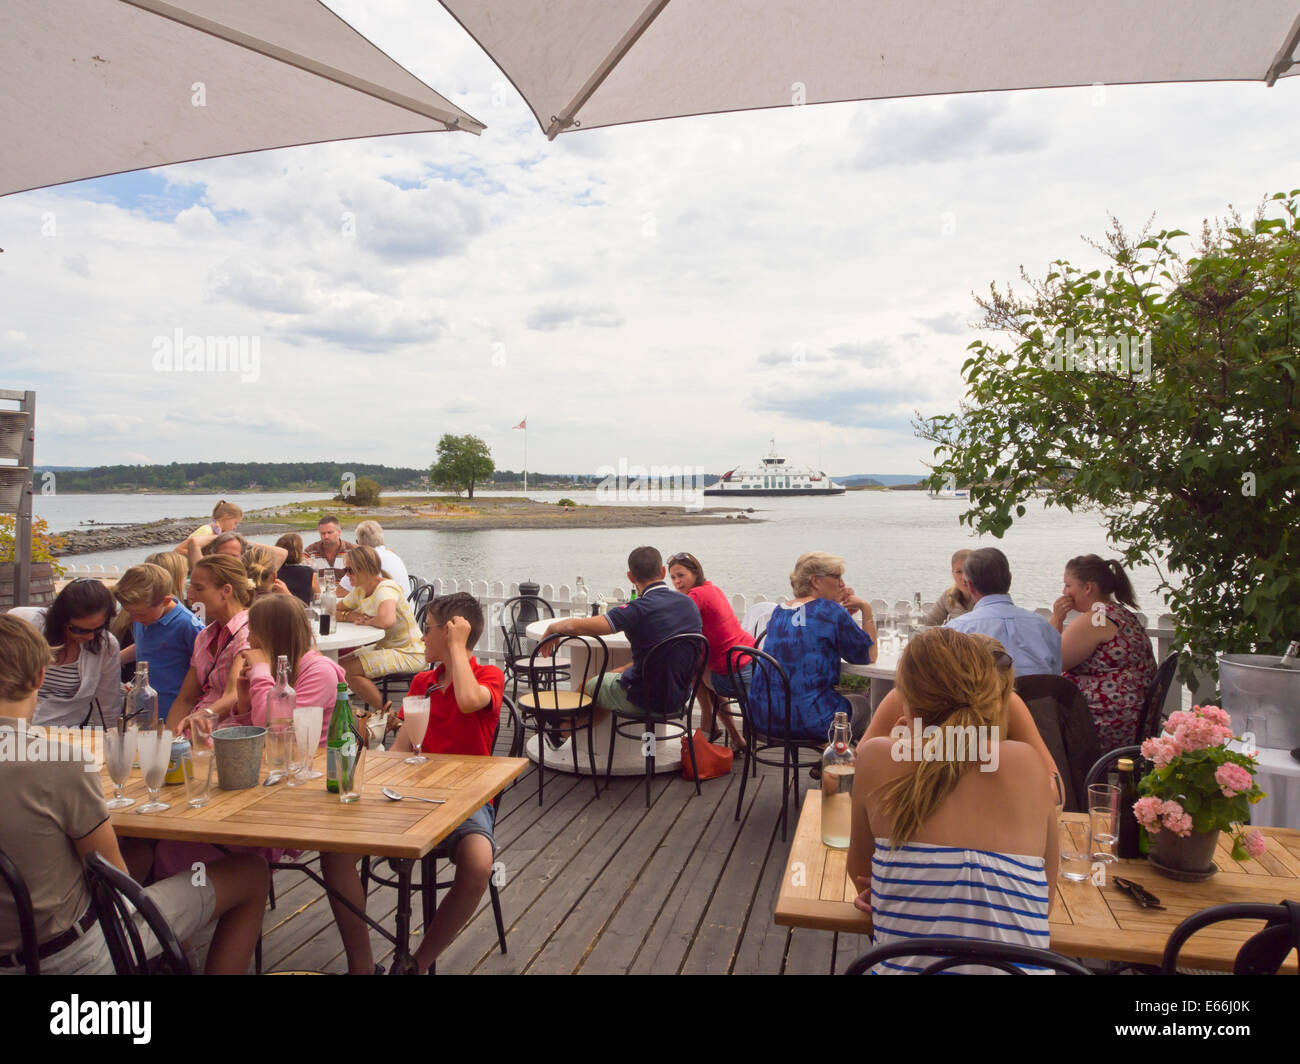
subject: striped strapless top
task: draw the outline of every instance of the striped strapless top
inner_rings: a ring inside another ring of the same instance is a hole
[[[922,936],[996,941],[1044,949],[1051,948],[1048,921],[1049,887],[1042,858],[913,842],[898,846],[878,837],[872,861],[871,899],[876,946]],[[905,956],[877,964],[870,974],[916,973],[938,958]],[[965,966],[949,970],[955,973],[993,973],[994,969]],[[1050,969],[1022,965],[1026,974],[1052,974]]]

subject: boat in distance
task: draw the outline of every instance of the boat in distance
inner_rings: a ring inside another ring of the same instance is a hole
[[[761,459],[761,464],[756,467],[737,467],[723,474],[716,485],[703,491],[703,496],[752,497],[827,495],[840,495],[845,493],[846,487],[834,482],[823,472],[807,466],[790,464],[786,457],[773,450]]]

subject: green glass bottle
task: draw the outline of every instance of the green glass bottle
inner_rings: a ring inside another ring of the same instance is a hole
[[[358,730],[350,705],[349,689],[346,683],[338,683],[336,701],[330,721],[327,742],[327,759],[326,782],[327,791],[334,793],[339,792],[337,753],[346,739]]]

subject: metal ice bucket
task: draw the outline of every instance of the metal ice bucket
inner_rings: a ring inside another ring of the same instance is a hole
[[[1257,747],[1291,749],[1300,746],[1300,669],[1279,668],[1277,655],[1231,654],[1219,653],[1221,705],[1231,716],[1234,730],[1239,734],[1252,731]]]

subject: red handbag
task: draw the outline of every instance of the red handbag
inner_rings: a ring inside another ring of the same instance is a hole
[[[698,768],[700,781],[705,781],[726,775],[730,772],[733,761],[733,751],[723,746],[711,743],[702,729],[696,729],[691,739],[695,752],[695,760]],[[687,746],[687,739],[683,736],[681,740],[681,757],[682,775],[684,779],[693,780],[690,752]]]

